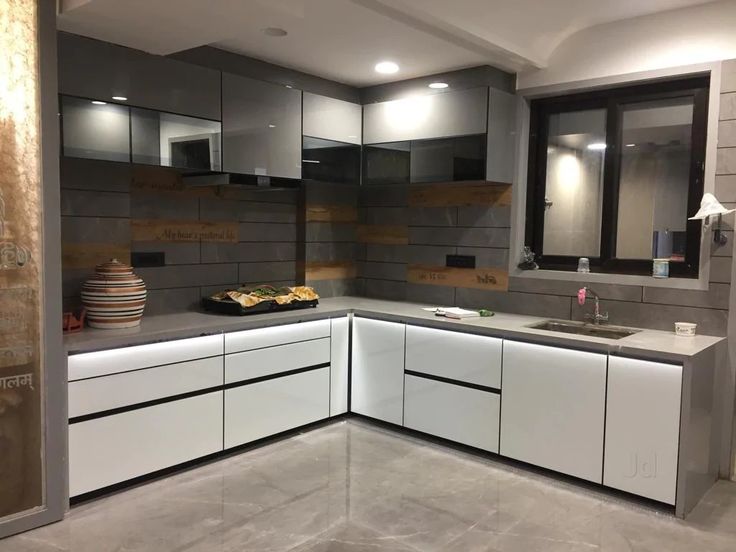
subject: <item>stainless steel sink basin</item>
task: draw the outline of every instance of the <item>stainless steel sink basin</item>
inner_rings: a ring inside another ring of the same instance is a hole
[[[530,328],[563,333],[603,338],[612,339],[620,339],[638,333],[639,330],[633,330],[619,327],[595,325],[591,324],[568,321],[548,320],[528,326]]]

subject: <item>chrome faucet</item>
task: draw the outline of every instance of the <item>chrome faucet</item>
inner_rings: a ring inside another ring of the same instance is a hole
[[[584,305],[587,297],[592,296],[595,302],[594,308],[594,312],[586,314],[584,318],[591,320],[593,324],[598,325],[609,320],[609,316],[607,312],[602,314],[600,311],[600,297],[594,291],[587,287],[583,287],[578,292],[578,302],[581,306]]]

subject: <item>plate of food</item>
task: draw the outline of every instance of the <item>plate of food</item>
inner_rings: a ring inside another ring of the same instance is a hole
[[[269,285],[259,285],[257,286],[246,286],[236,289],[223,291],[202,299],[202,305],[205,310],[222,314],[242,315],[290,310],[317,307],[320,298],[313,288],[306,286],[291,286],[276,287]]]

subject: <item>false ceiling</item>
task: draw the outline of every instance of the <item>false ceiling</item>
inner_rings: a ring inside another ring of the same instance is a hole
[[[204,45],[210,45],[355,86],[366,86],[485,64],[515,71],[545,66],[552,51],[565,39],[580,30],[598,24],[705,3],[710,0],[291,0],[95,0],[62,0],[58,26],[62,30],[158,54],[165,55]],[[391,76],[374,73],[375,62],[392,59],[400,65],[401,71]],[[281,37],[269,36],[262,31],[268,28],[284,29],[289,34]]]

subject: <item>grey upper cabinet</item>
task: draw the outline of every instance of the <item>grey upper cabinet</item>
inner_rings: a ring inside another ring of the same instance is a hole
[[[490,87],[489,92],[487,149],[486,164],[486,180],[502,183],[513,183],[516,143],[516,96]]]
[[[223,72],[222,77],[223,170],[240,173],[289,178],[301,178],[302,126],[302,91]]]
[[[306,136],[354,144],[361,144],[362,124],[362,109],[360,105],[336,99],[305,92],[303,96],[303,135]]]
[[[67,33],[60,33],[58,47],[59,92],[62,94],[112,102],[112,96],[124,96],[129,105],[216,120],[220,120],[220,72],[215,70]]]
[[[464,90],[413,97],[365,105],[363,113],[363,144],[371,144],[467,135],[486,133],[488,105],[488,87],[478,87]]]

